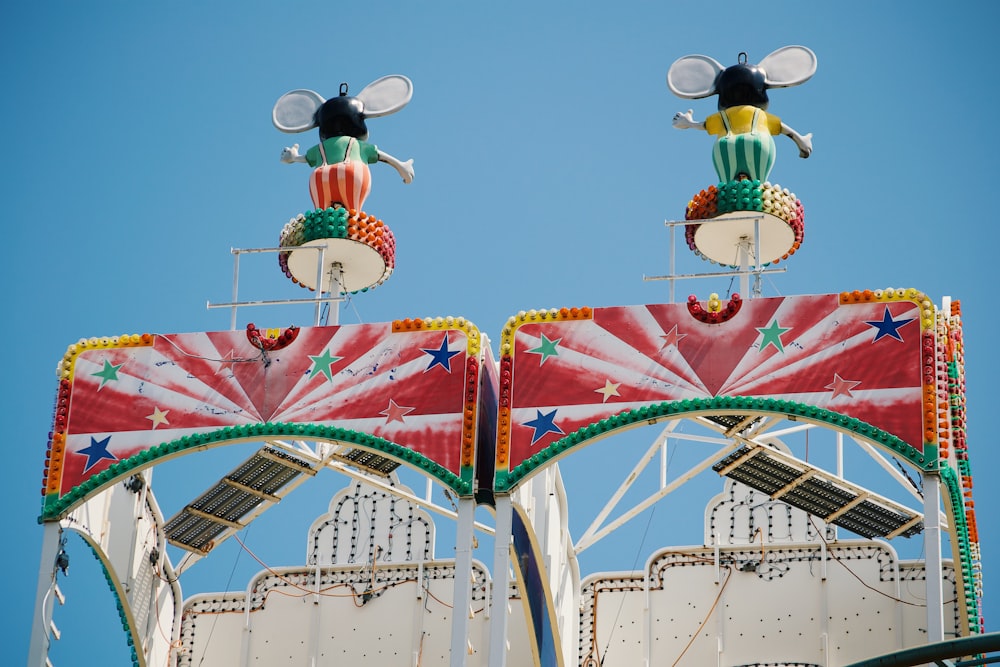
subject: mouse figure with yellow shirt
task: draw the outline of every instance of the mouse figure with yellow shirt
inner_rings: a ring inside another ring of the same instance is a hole
[[[776,152],[773,135],[783,134],[791,138],[798,148],[800,157],[808,158],[812,151],[812,134],[801,135],[768,111],[767,89],[795,86],[805,82],[815,74],[817,62],[815,54],[808,48],[800,46],[787,46],[773,52],[756,65],[747,63],[747,53],[740,53],[736,65],[725,67],[711,57],[700,55],[684,56],[672,64],[667,75],[668,88],[680,98],[695,99],[718,95],[718,112],[699,122],[694,120],[692,110],[675,114],[672,126],[681,129],[701,129],[717,137],[713,150],[713,163],[721,182],[748,179],[766,182],[773,166]]]

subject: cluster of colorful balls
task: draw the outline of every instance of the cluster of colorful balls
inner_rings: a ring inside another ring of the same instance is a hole
[[[738,313],[742,306],[741,296],[737,293],[732,294],[728,303],[724,307],[718,293],[711,293],[705,308],[701,305],[695,295],[689,295],[687,305],[689,313],[697,320],[705,323],[714,324],[726,322]]]
[[[332,207],[324,209],[315,209],[299,215],[289,221],[282,229],[279,242],[280,247],[295,248],[320,239],[346,239],[368,246],[380,254],[387,266],[386,279],[395,266],[395,239],[393,233],[383,221],[361,211],[339,207]],[[279,265],[284,274],[295,283],[307,288],[293,276],[288,266],[288,252],[280,252],[278,256]]]
[[[804,210],[802,204],[793,193],[777,184],[757,180],[741,179],[713,185],[695,195],[688,205],[685,216],[685,220],[702,220],[714,218],[723,214],[745,211],[765,213],[781,219],[793,230],[795,240],[788,253],[772,261],[776,263],[792,254],[800,247],[804,237]],[[700,225],[687,225],[685,229],[685,239],[690,249],[699,254],[694,241],[695,232]]]
[[[262,351],[275,351],[283,349],[292,343],[296,339],[299,332],[299,328],[293,325],[283,331],[283,332],[278,329],[269,329],[263,330],[257,329],[253,323],[248,323],[246,330],[247,338],[250,343]]]

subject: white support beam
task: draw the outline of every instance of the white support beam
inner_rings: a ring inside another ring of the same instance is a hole
[[[458,499],[458,519],[456,531],[454,595],[453,600],[450,667],[464,667],[466,662],[471,610],[473,529],[475,506],[474,497],[463,497]]]
[[[905,490],[916,500],[922,503],[923,499],[919,489],[915,488],[912,482],[877,449],[869,443],[851,436],[851,440],[863,451],[867,454],[881,467]]]
[[[935,643],[944,641],[942,551],[940,523],[938,519],[941,502],[941,490],[939,476],[933,473],[924,472],[922,478],[924,509],[924,541],[926,582],[927,622],[927,643]]]
[[[590,539],[600,528],[611,512],[617,505],[663,445],[672,431],[676,429],[681,421],[677,420],[669,423],[646,451],[594,519],[580,538],[580,542],[584,542]],[[661,488],[665,487],[665,459],[661,467]]]
[[[227,522],[217,518],[211,519],[229,527],[215,539],[216,546],[227,539],[244,527],[249,525],[267,510],[313,476],[321,466],[325,467],[367,484],[394,496],[408,501],[422,508],[453,520],[459,518],[456,510],[441,506],[391,484],[384,477],[367,474],[345,463],[331,459],[339,447],[329,447],[325,457],[319,456],[302,441],[287,442],[280,440],[266,440],[267,445],[292,453],[311,463],[311,469],[282,488],[280,496],[272,496],[275,500],[266,499],[252,512],[244,517],[241,523]],[[176,566],[176,573],[181,574],[207,554],[189,550]],[[475,529],[487,534],[493,534],[494,528],[475,521]]]
[[[728,442],[718,450],[706,458],[669,484],[648,497],[601,529],[596,531],[588,538],[581,537],[573,549],[577,555],[596,543],[669,494],[705,470],[709,468],[718,460],[740,445],[735,442]]]
[[[812,424],[797,424],[797,425],[778,430],[765,432],[759,432],[754,435],[754,440],[758,442],[769,442],[773,440],[777,440],[785,436],[794,434],[814,429],[819,427]]]
[[[45,522],[38,580],[36,590],[36,597],[27,665],[31,667],[45,667],[48,661],[48,651],[50,640],[50,629],[52,625],[52,611],[55,597],[53,591],[56,585],[56,558],[59,552],[62,533],[61,527],[58,522]]]
[[[332,447],[325,458],[310,450],[305,442],[295,441],[298,446],[293,446],[286,442],[278,440],[270,441],[267,443],[308,458],[313,458],[317,463],[321,463],[330,469],[375,487],[399,498],[407,500],[423,508],[451,519],[457,519],[457,511],[435,504],[432,500],[432,492],[434,480],[430,477],[426,477],[425,489],[423,498],[411,493],[403,491],[400,487],[391,485],[382,477],[367,474],[343,462],[335,460],[331,457],[343,446]],[[475,528],[481,532],[492,535],[495,530],[490,526],[476,521]]]
[[[510,583],[510,549],[512,537],[513,510],[510,494],[499,494],[495,498],[496,532],[494,544],[494,557],[492,595],[490,602],[490,629],[488,653],[488,667],[506,667],[507,650],[508,606],[508,591]]]
[[[458,519],[458,513],[454,510],[436,504],[414,494],[404,491],[399,487],[390,485],[381,478],[366,474],[355,469],[344,463],[336,461],[327,462],[327,467],[350,477],[364,482],[385,492],[413,503],[420,507],[451,519]],[[492,535],[495,529],[479,522],[474,522],[475,529],[481,532]]]
[[[922,503],[924,500],[919,489],[915,488],[914,484],[896,467],[892,465],[880,451],[869,443],[851,437],[852,441],[854,442],[894,478],[898,484],[916,500]],[[947,515],[941,510],[938,519],[941,529],[945,531],[950,530]]]

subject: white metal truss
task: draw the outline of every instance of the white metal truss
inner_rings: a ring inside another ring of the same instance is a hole
[[[837,471],[830,472],[783,454],[780,450],[788,450],[782,439],[822,427],[812,424],[796,424],[789,426],[782,418],[772,415],[721,415],[685,418],[671,421],[652,442],[573,546],[577,555],[593,546],[707,469],[742,447],[754,452],[767,450],[771,459],[783,458],[802,473],[788,483],[780,485],[772,496],[788,503],[788,494],[798,487],[832,484],[845,490],[843,501],[830,508],[826,518],[835,520],[861,508],[877,513],[885,511],[898,515],[892,528],[880,534],[889,537],[899,534],[912,534],[923,519],[923,508],[915,509],[890,500],[846,481],[843,470],[843,434],[837,432]],[[717,448],[668,483],[666,465],[668,444],[669,440],[706,443]],[[656,457],[660,453],[660,477],[658,488],[628,509],[609,520],[615,509]],[[923,505],[925,500],[913,483],[876,448],[862,440],[850,436],[850,441],[879,465],[909,495]],[[719,434],[710,436],[679,432],[679,426],[685,422],[693,423]],[[946,515],[938,509],[937,525],[947,530]],[[740,466],[734,465],[719,474],[731,473]],[[801,496],[807,489],[799,488],[798,492]]]
[[[668,220],[663,223],[669,230],[669,274],[661,276],[643,276],[643,281],[667,281],[669,286],[669,303],[675,303],[675,282],[679,280],[715,277],[731,277],[736,276],[740,277],[741,293],[744,299],[761,295],[761,278],[763,274],[783,273],[787,270],[783,267],[777,268],[768,268],[756,258],[760,256],[759,241],[759,222],[762,216],[747,212],[747,216],[740,218],[730,217],[725,219],[689,221]],[[736,261],[739,261],[739,269],[719,272],[702,272],[690,274],[677,274],[675,254],[676,238],[676,227],[694,224],[709,224],[723,222],[731,222],[738,219],[750,220],[754,222],[755,231],[752,239],[747,238],[741,243]],[[749,281],[751,274],[754,278],[753,294],[750,293]]]
[[[388,493],[452,520],[459,519],[458,507],[447,508],[432,501],[433,480],[428,478],[424,497],[420,497],[396,485],[384,474],[368,471],[358,462],[350,463],[337,458],[347,451],[356,451],[351,446],[320,442],[311,445],[303,441],[266,440],[263,447],[171,518],[165,526],[169,542],[188,551],[174,569],[178,576],[220,544],[242,530],[320,470],[326,468],[364,482]],[[493,534],[494,528],[475,521],[473,527],[483,533]],[[240,476],[245,472],[253,476],[252,483]]]
[[[329,293],[317,289],[314,297],[302,299],[291,299],[239,301],[240,256],[244,254],[274,253],[287,252],[289,248],[275,247],[264,248],[231,248],[234,259],[234,269],[232,289],[232,301],[225,303],[213,303],[209,301],[206,305],[207,309],[230,308],[231,314],[230,329],[236,330],[237,314],[239,307],[305,304],[315,304],[314,326],[320,326],[322,317],[322,309],[325,304],[330,306],[332,324],[338,324],[338,307],[340,302],[344,300],[339,294],[342,283],[342,268],[338,262],[331,266],[329,280],[331,287]],[[317,252],[317,285],[323,285],[326,245],[295,247],[296,251],[305,250]]]
[[[574,548],[576,555],[593,545],[708,468],[721,457],[736,447],[736,443],[722,439],[676,433],[675,430],[682,421],[678,420],[670,423],[654,441],[577,542]],[[717,450],[668,485],[665,476],[666,447],[669,436],[677,439],[711,443],[720,446]],[[657,451],[661,454],[660,488],[655,492],[609,523],[604,525],[606,519],[653,459]]]

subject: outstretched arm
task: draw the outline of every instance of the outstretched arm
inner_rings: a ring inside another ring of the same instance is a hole
[[[693,118],[693,110],[690,109],[686,112],[679,112],[674,115],[672,123],[673,127],[680,129],[697,129],[706,130],[705,121],[695,121]]]
[[[791,138],[799,149],[799,154],[801,158],[807,158],[811,155],[812,149],[812,133],[801,135],[783,122],[781,124],[781,133]]]
[[[414,176],[413,161],[412,159],[402,162],[396,158],[380,150],[378,152],[378,160],[386,163],[395,168],[402,178],[405,184],[412,182]]]
[[[294,144],[293,146],[284,148],[280,156],[280,161],[289,164],[297,162],[305,163],[307,161],[305,156],[298,153],[299,144]]]

